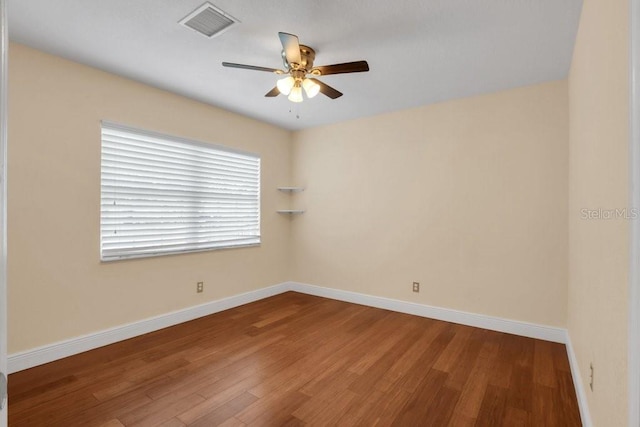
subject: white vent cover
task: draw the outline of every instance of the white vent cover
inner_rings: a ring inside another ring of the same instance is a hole
[[[206,2],[184,18],[179,23],[207,37],[211,38],[221,34],[233,26],[240,22],[235,18],[208,2]]]

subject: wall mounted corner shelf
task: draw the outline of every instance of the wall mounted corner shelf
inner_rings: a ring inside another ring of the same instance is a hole
[[[302,210],[291,209],[289,210],[277,210],[277,213],[288,214],[301,214],[305,212],[306,211]]]
[[[304,191],[305,188],[303,187],[297,187],[284,186],[280,187],[277,187],[278,190],[284,192],[289,192],[291,193]]]
[[[276,188],[277,190],[285,193],[291,194],[300,192],[304,191],[305,187],[289,186],[281,186]],[[306,211],[299,209],[283,209],[281,210],[277,210],[277,213],[293,215],[297,214],[301,214]]]

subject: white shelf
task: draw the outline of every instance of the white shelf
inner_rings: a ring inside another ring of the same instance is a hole
[[[305,189],[304,187],[288,186],[281,186],[276,188],[278,189],[276,190],[290,194],[304,191]],[[282,209],[277,211],[277,213],[293,215],[298,214],[302,214],[306,211],[299,209]]]
[[[285,186],[281,187],[277,187],[278,190],[284,192],[291,192],[291,193],[295,192],[299,192],[304,191],[305,188],[303,187],[290,187]]]

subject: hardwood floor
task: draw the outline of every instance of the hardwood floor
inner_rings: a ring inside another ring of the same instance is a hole
[[[9,379],[9,426],[233,426],[256,425],[291,426],[301,425],[494,426],[580,426],[580,418],[564,345],[510,335],[290,292],[11,375]]]

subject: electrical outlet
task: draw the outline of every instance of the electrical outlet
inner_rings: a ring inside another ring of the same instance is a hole
[[[201,293],[203,292],[204,282],[197,282],[197,293]]]
[[[589,383],[590,390],[593,391],[594,379],[594,370],[593,363],[590,363],[590,368]]]
[[[413,292],[418,293],[420,292],[420,283],[418,282],[413,282]]]

